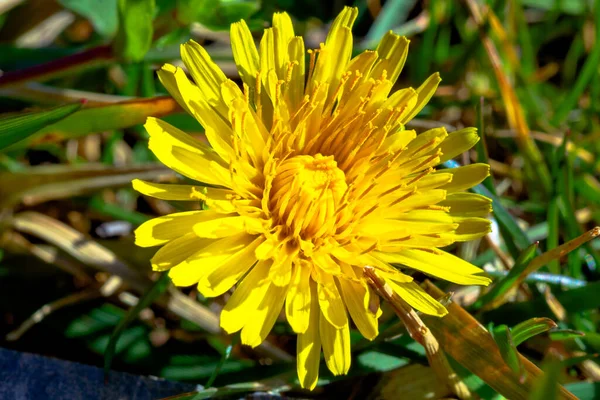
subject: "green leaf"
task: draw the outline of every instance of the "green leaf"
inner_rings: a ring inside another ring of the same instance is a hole
[[[59,121],[78,110],[82,104],[76,103],[57,107],[43,111],[37,112],[29,112],[17,115],[5,117],[0,119],[0,150],[1,150],[30,136],[47,126]]]
[[[534,382],[533,389],[529,397],[530,400],[557,400],[559,397],[559,386],[558,382],[561,368],[559,363],[555,361],[551,361],[545,365],[543,369],[544,373]]]
[[[588,202],[597,206],[600,206],[600,183],[593,175],[589,174],[585,174],[575,179],[574,185],[576,192],[581,196]]]
[[[510,329],[505,325],[500,325],[492,330],[492,335],[500,351],[501,356],[512,371],[519,374],[519,376],[523,376],[524,370],[522,363],[520,361],[518,352],[512,338]]]
[[[98,334],[106,330],[115,327],[124,313],[121,309],[111,304],[107,303],[99,307],[92,309],[86,313],[79,315],[69,323],[64,332],[65,337],[72,339],[81,338]]]
[[[378,371],[383,372],[396,369],[408,364],[410,362],[406,358],[400,357],[374,350],[366,351],[357,356],[358,365],[368,371]]]
[[[600,382],[578,382],[576,383],[572,383],[565,385],[565,388],[571,392],[580,400],[595,400],[600,398]]]
[[[182,111],[172,98],[163,96],[146,99],[142,99],[85,108],[64,119],[50,125],[45,126],[34,135],[15,145],[15,147],[22,148],[41,142],[57,141],[84,136],[93,133],[126,128],[135,125],[144,123],[149,115],[159,118],[172,113]]]
[[[178,14],[186,23],[199,22],[210,29],[217,30],[225,30],[229,29],[231,23],[237,22],[242,19],[247,20],[260,9],[260,3],[255,0],[180,0],[177,2]]]
[[[89,20],[98,34],[106,38],[111,38],[116,34],[118,26],[117,0],[59,0],[59,3],[65,7]]]
[[[383,36],[387,32],[397,27],[406,21],[410,12],[415,5],[416,1],[414,0],[388,0],[383,7],[378,17],[374,22],[369,30],[365,39],[366,46],[370,47],[374,47]]]
[[[496,281],[491,290],[486,293],[474,304],[474,308],[477,309],[487,305],[491,307],[500,299],[501,299],[525,271],[530,262],[534,259],[538,247],[538,243],[534,243],[523,252],[515,262],[515,264],[506,276]]]
[[[546,244],[546,250],[548,251],[558,247],[559,243],[559,211],[558,202],[559,200],[556,196],[549,201],[547,212],[547,216],[548,234]],[[558,259],[554,259],[548,263],[548,270],[554,274],[560,273],[560,263]]]
[[[511,330],[513,342],[515,346],[519,345],[530,338],[557,327],[555,322],[548,318],[533,318],[522,322],[514,326]]]
[[[106,376],[108,374],[115,352],[118,340],[120,336],[130,323],[138,316],[141,311],[149,306],[167,289],[170,282],[169,275],[165,273],[141,296],[137,304],[129,310],[125,316],[121,320],[113,332],[108,343],[104,356],[104,372]]]
[[[219,362],[216,366],[208,381],[207,382],[206,387],[212,387],[213,384],[227,360],[229,359],[233,346],[235,343],[235,339],[234,337],[234,342],[228,346],[227,347],[221,358]]]
[[[119,22],[119,27],[115,43],[115,47],[116,51],[124,61],[129,62],[141,61],[151,46],[153,34],[153,21],[155,9],[155,0],[118,0]]]
[[[549,333],[549,336],[551,340],[558,341],[568,340],[570,339],[577,338],[585,336],[585,333],[582,332],[569,329],[561,329],[559,330],[554,330]]]

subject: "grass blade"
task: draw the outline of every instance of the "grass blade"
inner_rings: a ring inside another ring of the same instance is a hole
[[[519,357],[519,354],[516,348],[516,346],[512,338],[511,331],[506,325],[501,325],[494,328],[491,333],[499,349],[501,356],[514,373],[518,373],[520,382],[524,379],[524,369]]]
[[[517,286],[516,283],[523,274],[527,267],[535,257],[538,247],[538,243],[535,243],[524,251],[515,262],[515,264],[505,277],[497,281],[491,289],[486,293],[475,303],[474,308],[477,309],[483,308],[487,309],[496,307],[503,302],[510,289]]]
[[[80,137],[93,133],[121,129],[144,123],[149,116],[160,118],[181,111],[176,102],[170,97],[153,97],[155,98],[128,101],[119,103],[86,108],[78,111],[58,122],[47,126],[14,147],[22,148],[50,141],[61,141],[67,139]]]
[[[490,60],[500,91],[506,110],[508,122],[511,127],[517,132],[516,141],[526,161],[527,165],[535,174],[535,178],[534,184],[539,185],[547,193],[551,192],[552,184],[549,171],[543,156],[530,134],[530,130],[518,98],[509,78],[505,74],[501,58],[495,45],[483,29],[480,29],[481,40]],[[478,2],[474,0],[467,0],[467,5],[475,21],[480,28],[484,25],[487,15],[483,15],[483,13]]]
[[[595,34],[595,44],[590,54],[584,64],[572,89],[556,110],[554,115],[550,121],[552,125],[557,126],[561,124],[567,117],[569,113],[576,105],[579,98],[594,76],[598,74],[598,66],[600,63],[600,22],[600,0],[596,0],[594,6]]]
[[[0,150],[4,149],[14,144],[24,140],[39,131],[46,126],[57,122],[72,114],[82,106],[82,103],[77,103],[57,107],[43,111],[37,112],[29,112],[13,116],[10,116],[0,119]]]
[[[537,379],[534,386],[535,390],[530,394],[529,400],[556,400],[560,398],[559,393],[560,384],[558,384],[560,372],[560,363],[555,361],[551,361],[544,366],[544,373],[541,377]]]
[[[104,354],[104,368],[105,380],[107,380],[107,376],[110,370],[111,363],[114,356],[118,340],[121,334],[132,321],[136,319],[141,311],[149,306],[159,297],[165,292],[171,281],[166,273],[161,275],[159,279],[140,297],[137,304],[129,310],[125,316],[120,321],[111,335]]]
[[[511,329],[512,336],[514,345],[517,346],[532,337],[540,334],[549,330],[557,327],[557,324],[549,318],[532,318],[516,325]]]

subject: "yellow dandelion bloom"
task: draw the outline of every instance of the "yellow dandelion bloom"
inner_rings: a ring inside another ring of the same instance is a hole
[[[437,248],[477,238],[489,232],[490,199],[463,191],[481,182],[489,173],[489,166],[481,163],[437,172],[435,166],[470,149],[479,139],[474,128],[449,133],[442,127],[418,134],[404,127],[427,103],[441,80],[435,73],[417,89],[406,88],[390,94],[406,60],[409,40],[391,33],[385,35],[375,51],[366,51],[352,58],[352,28],[358,9],[345,8],[333,23],[325,43],[309,53],[307,66],[303,38],[294,35],[291,19],[285,12],[273,15],[273,27],[265,30],[258,50],[244,20],[231,26],[232,49],[243,87],[228,79],[201,45],[191,41],[181,46],[181,55],[193,81],[180,68],[167,64],[159,72],[160,80],[177,102],[203,125],[210,147],[161,120],[149,118],[145,126],[150,136],[149,147],[163,164],[198,184],[194,185],[158,184],[137,180],[132,183],[137,191],[159,199],[203,201],[208,209],[176,213],[147,221],[136,230],[136,243],[141,246],[162,246],[151,261],[154,271],[166,271],[177,286],[195,285],[204,297],[218,297],[238,285],[221,313],[221,327],[230,334],[241,330],[241,342],[254,347],[263,342],[282,312],[297,335],[297,369],[301,386],[313,389],[317,383],[321,352],[333,375],[346,374],[350,366],[350,319],[366,339],[377,337],[380,311],[376,295],[369,288],[361,270],[371,265],[408,304],[424,313],[443,317],[448,311],[400,269],[408,268],[462,285],[487,285],[489,281],[479,268]]]

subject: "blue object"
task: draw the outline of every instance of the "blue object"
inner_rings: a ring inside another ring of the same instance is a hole
[[[103,370],[97,367],[26,353],[0,348],[0,400],[48,400],[63,399],[76,400],[80,399],[91,400],[154,400],[189,392],[193,392],[198,388],[194,385],[176,382],[119,372],[111,372],[105,385]]]

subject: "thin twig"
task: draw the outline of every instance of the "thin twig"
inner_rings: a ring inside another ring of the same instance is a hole
[[[399,296],[392,290],[385,280],[377,275],[374,268],[366,266],[363,270],[368,279],[372,288],[391,305],[397,315],[403,322],[412,338],[424,347],[429,363],[439,380],[446,385],[461,399],[472,399],[473,397],[465,383],[460,378],[452,369],[445,354],[442,350],[437,340],[415,311]]]
[[[509,256],[498,246],[490,235],[487,235],[483,238],[485,238],[486,242],[492,250],[498,257],[505,268],[506,270],[510,270],[513,264],[513,263]]]
[[[41,322],[41,321],[52,313],[67,306],[82,303],[82,302],[98,298],[102,296],[100,291],[97,287],[92,289],[87,289],[83,291],[71,294],[65,297],[44,305],[35,312],[16,329],[6,335],[6,341],[16,341],[33,326]]]

